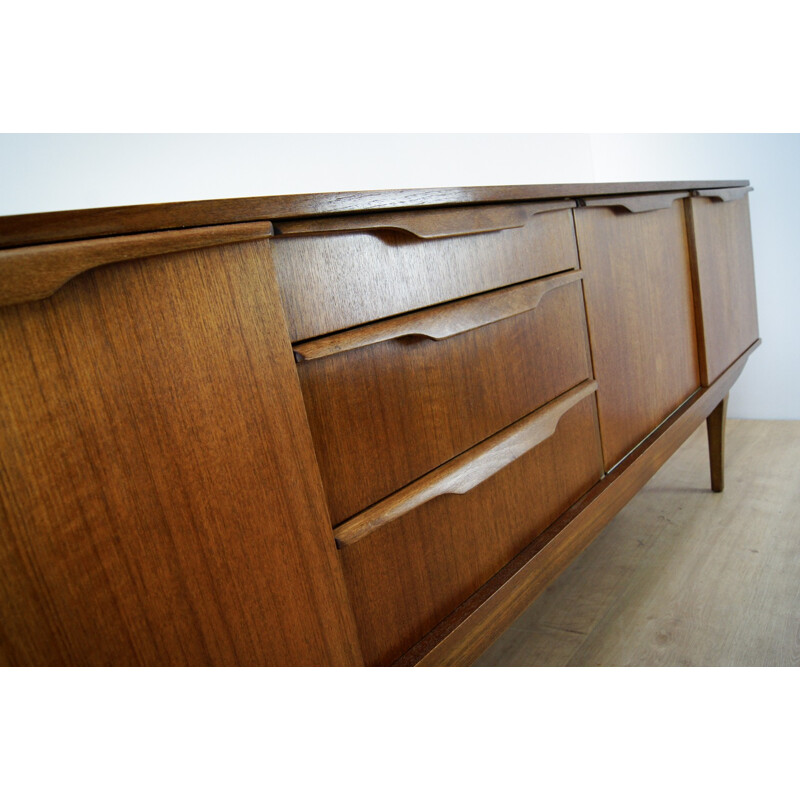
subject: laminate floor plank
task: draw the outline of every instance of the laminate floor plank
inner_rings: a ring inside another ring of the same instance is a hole
[[[711,493],[705,430],[703,425],[570,567],[554,582],[477,661],[475,666],[762,666],[800,666],[800,421],[730,420],[727,427],[726,490],[721,494]]]
[[[582,645],[585,637],[581,634],[549,627],[542,625],[528,630],[511,629],[492,646],[474,666],[507,666],[512,667],[525,666],[558,667],[566,665]],[[518,635],[507,635],[512,632]],[[484,663],[485,660],[492,663]]]

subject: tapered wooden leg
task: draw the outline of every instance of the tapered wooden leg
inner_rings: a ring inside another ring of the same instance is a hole
[[[724,488],[724,472],[725,428],[728,396],[727,394],[706,419],[711,473],[711,487],[714,492],[722,492]]]

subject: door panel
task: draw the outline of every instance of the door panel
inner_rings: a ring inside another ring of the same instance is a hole
[[[679,195],[663,209],[653,202],[637,203],[634,198],[611,198],[607,206],[575,209],[579,253],[583,270],[588,323],[598,390],[598,410],[606,471],[610,469],[698,388],[699,376],[690,267],[683,206]]]
[[[732,190],[717,191],[713,197],[695,197],[688,201],[688,218],[691,248],[695,267],[696,283],[695,290],[701,312],[700,331],[700,356],[701,378],[703,385],[709,385],[758,338],[758,330],[753,259],[747,191],[751,187],[743,187],[737,193]]]

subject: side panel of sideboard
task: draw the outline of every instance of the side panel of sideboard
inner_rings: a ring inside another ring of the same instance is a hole
[[[265,242],[249,242],[116,264],[81,275],[48,299],[0,308],[0,633],[0,663],[34,665],[137,665],[360,664],[361,658],[333,542],[286,327]]]

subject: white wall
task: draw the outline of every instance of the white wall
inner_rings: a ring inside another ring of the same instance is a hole
[[[0,134],[0,215],[132,204],[339,190],[631,180],[748,178],[757,190],[750,195],[762,346],[753,356],[731,395],[730,415],[739,417],[800,419],[800,314],[798,310],[800,274],[796,262],[800,248],[799,201],[791,192],[800,185],[800,135],[683,134],[679,135],[499,134],[190,134],[164,135],[90,134]]]
[[[505,135],[455,134],[227,134],[168,135],[126,134],[97,135],[65,134],[8,134],[0,136],[0,215],[67,209],[191,200],[329,191],[592,181],[591,142],[587,134],[509,134]]]

